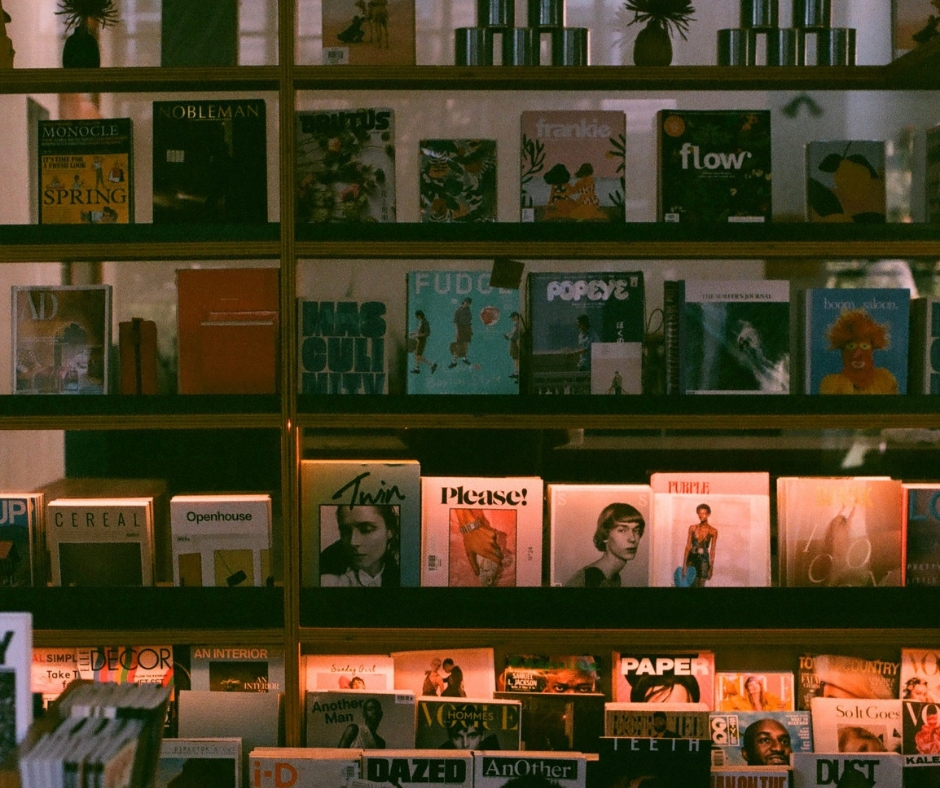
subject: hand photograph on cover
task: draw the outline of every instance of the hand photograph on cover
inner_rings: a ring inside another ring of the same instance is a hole
[[[449,513],[450,560],[449,565],[449,585],[453,587],[510,587],[516,585],[515,565],[517,526],[517,514],[515,510],[490,510],[459,508],[451,508]]]

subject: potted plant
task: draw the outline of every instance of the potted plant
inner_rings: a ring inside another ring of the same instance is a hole
[[[671,35],[675,30],[687,41],[686,33],[695,10],[691,0],[625,0],[624,8],[635,17],[627,24],[646,23],[645,28],[639,32],[634,44],[634,64],[641,66],[665,66],[671,64],[673,52],[671,42]]]
[[[69,68],[100,67],[100,52],[97,39],[90,29],[93,23],[101,27],[107,27],[116,24],[120,19],[113,0],[60,0],[58,14],[64,16],[67,30],[73,30],[66,40],[63,52],[63,67]]]

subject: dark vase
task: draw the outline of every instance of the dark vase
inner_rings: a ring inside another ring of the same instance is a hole
[[[650,20],[635,40],[633,58],[635,66],[667,66],[671,64],[673,52],[669,32],[663,24],[656,20]]]
[[[100,52],[98,42],[95,36],[90,32],[85,24],[80,24],[66,39],[63,51],[63,68],[95,68],[100,67]]]

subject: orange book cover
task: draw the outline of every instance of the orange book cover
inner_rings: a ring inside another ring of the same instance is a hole
[[[243,394],[276,393],[278,368],[278,270],[274,268],[244,268],[240,269],[186,269],[177,271],[178,307],[178,388],[180,394]]]

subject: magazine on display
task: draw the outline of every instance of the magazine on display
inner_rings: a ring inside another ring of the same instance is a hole
[[[0,759],[5,760],[25,737],[33,721],[33,697],[31,691],[33,624],[32,614],[25,612],[2,612],[0,616],[0,690],[3,712],[0,716]]]
[[[909,392],[913,394],[940,394],[940,359],[936,358],[935,342],[940,338],[940,298],[924,296],[911,299],[910,303],[909,368]],[[938,183],[938,201],[940,201],[940,183]],[[938,161],[940,161],[940,149],[938,149]],[[936,221],[940,223],[940,212]]]
[[[769,586],[771,581],[770,548],[770,480],[767,472],[683,472],[679,473],[653,473],[650,480],[653,493],[653,585],[660,587],[672,586],[689,588]]]
[[[899,661],[869,659],[848,655],[824,654],[804,654],[799,657],[799,665],[796,677],[797,683],[797,709],[810,710],[812,699],[819,698],[838,697],[850,699],[869,699],[890,700],[900,698],[900,685],[901,665]]]
[[[361,778],[351,780],[346,788],[423,788],[430,783],[444,784],[451,788],[473,788],[473,756],[470,751],[439,750],[364,751],[361,760]]]
[[[601,737],[598,762],[588,764],[588,784],[593,788],[618,788],[622,786],[641,785],[647,781],[672,788],[708,788],[710,781],[710,741],[706,739],[690,739],[676,738],[670,739]]]
[[[793,711],[795,707],[794,675],[792,671],[769,671],[735,672],[718,671],[716,675],[715,711]]]
[[[904,557],[902,567],[904,573],[903,586],[940,586],[940,484],[903,482],[902,546]]]
[[[648,703],[703,703],[709,711],[714,708],[715,655],[713,651],[674,651],[664,650],[653,652],[614,652],[612,659],[614,670],[614,698],[615,702]]]
[[[749,766],[789,766],[790,753],[814,751],[815,720],[808,711],[754,711],[748,712],[712,712],[709,716],[712,744],[712,766],[738,768]]]
[[[247,692],[285,692],[285,665],[283,648],[268,646],[193,646],[190,650],[190,689],[202,691]]]
[[[419,143],[419,197],[421,222],[436,223],[468,223],[497,221],[497,140],[477,139],[422,139]]]
[[[301,582],[303,587],[378,585],[384,587],[416,587],[420,579],[421,506],[420,499],[420,464],[413,460],[302,460],[301,465]],[[361,549],[352,547],[352,539],[364,541]]]
[[[237,738],[213,738],[192,739],[164,738],[161,743],[160,755],[154,788],[168,788],[195,783],[205,788],[241,788],[242,742]]]
[[[903,756],[896,753],[872,752],[842,753],[794,753],[792,757],[792,788],[821,788],[825,786],[864,786],[868,788],[896,788],[903,784],[906,788],[910,785],[905,775],[902,783]]]
[[[415,745],[418,749],[496,750],[519,750],[521,746],[521,705],[519,701],[499,699],[477,699],[470,697],[453,698],[447,697],[434,698],[422,697],[417,702]]]
[[[615,702],[606,704],[604,735],[614,737],[643,738],[675,738],[704,739],[710,735],[709,718],[709,709],[705,703],[645,703]]]
[[[586,778],[587,762],[581,753],[563,753],[531,751],[527,750],[520,753],[480,751],[473,753],[474,769],[474,788],[511,788],[528,784],[534,786],[548,786],[552,788],[587,788]]]
[[[883,225],[886,221],[886,142],[871,140],[826,140],[807,142],[806,148],[806,219],[810,222],[845,222]]]
[[[604,669],[601,658],[593,655],[554,655],[510,654],[505,657],[505,667],[497,678],[497,690],[510,692],[565,694],[609,692],[609,672]]]
[[[445,648],[429,650],[394,652],[390,655],[394,661],[395,690],[411,690],[417,697],[447,697],[454,698],[469,697],[481,699],[492,698],[495,686],[494,649],[487,647],[473,648]]]
[[[394,671],[394,659],[388,655],[363,655],[359,654],[343,655],[326,655],[312,654],[303,656],[301,663],[305,674],[307,691],[361,689],[373,692],[389,691],[395,688]]]
[[[251,779],[250,788],[347,788],[359,776],[362,750],[342,748],[280,747],[257,747],[250,752],[248,757]]]
[[[539,477],[426,477],[421,477],[422,523],[422,586],[477,587],[537,587],[541,585],[543,520],[543,480]]]
[[[413,692],[399,690],[383,693],[372,692],[365,690],[350,689],[346,690],[308,691],[305,696],[306,746],[364,749],[406,749],[415,747],[415,726],[416,700]]]
[[[883,477],[777,477],[778,538],[781,580],[790,587],[883,586],[900,586],[902,581],[902,540],[903,493],[902,482]]]
[[[589,693],[513,692],[497,691],[494,695],[497,699],[514,700],[521,704],[521,740],[523,750],[545,750],[596,753],[600,737],[604,735],[604,713],[607,697],[601,693]]]
[[[43,580],[40,575],[41,560],[37,557],[41,537],[40,518],[42,514],[42,495],[38,493],[14,492],[0,492],[0,570],[2,570],[3,584],[9,587],[43,585]]]
[[[901,752],[905,755],[917,755],[930,757],[940,768],[940,706],[934,701],[919,701],[901,700],[902,727]]]
[[[414,65],[416,56],[415,0],[322,0],[321,16],[323,40],[322,65],[367,65],[371,66]]]
[[[919,702],[940,703],[940,651],[928,648],[921,648],[901,647],[901,653],[899,687],[900,687],[900,699]]]

